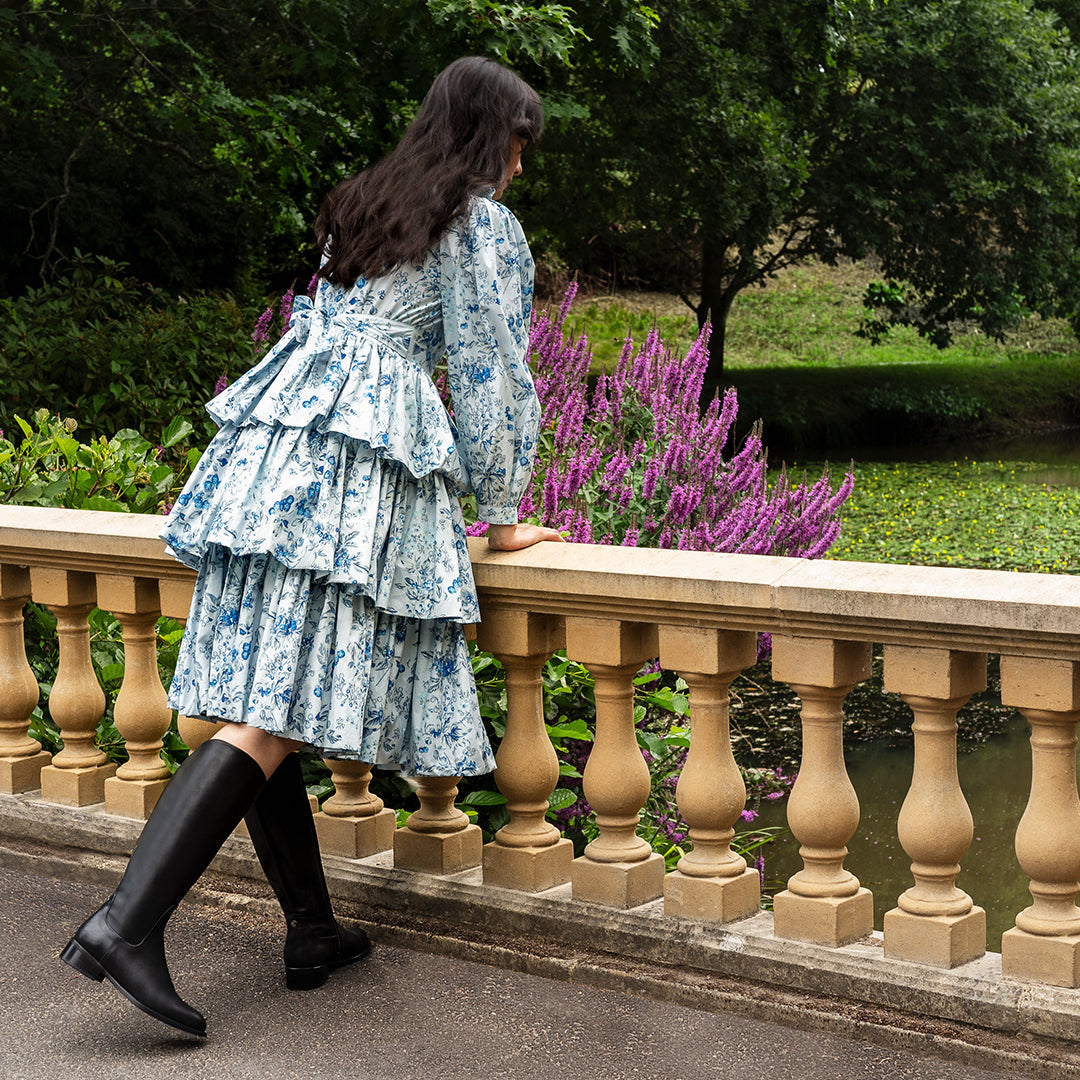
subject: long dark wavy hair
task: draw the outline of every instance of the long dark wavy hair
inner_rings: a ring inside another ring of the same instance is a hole
[[[544,123],[541,99],[520,77],[494,60],[468,56],[452,63],[436,77],[416,116],[393,151],[374,166],[340,183],[324,200],[314,226],[318,243],[329,255],[319,274],[335,283],[352,286],[359,277],[373,278],[403,264],[420,262],[454,218],[466,208],[470,195],[489,187],[502,188],[511,157],[511,135],[530,143],[539,138]]]

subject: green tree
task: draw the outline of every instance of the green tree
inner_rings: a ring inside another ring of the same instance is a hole
[[[995,334],[1024,307],[1075,313],[1076,267],[1068,255],[1075,247],[1078,122],[1076,57],[1053,17],[1018,0],[927,0],[917,3],[859,0],[670,0],[658,7],[657,57],[646,72],[612,76],[605,69],[580,71],[579,95],[592,103],[590,120],[579,135],[557,144],[559,180],[550,227],[565,247],[570,265],[629,266],[640,280],[681,293],[701,321],[712,319],[711,375],[721,377],[726,321],[737,293],[797,261],[878,254],[886,275],[904,281],[918,309],[920,329],[940,340],[954,321],[964,318]],[[590,232],[582,229],[581,208],[596,221]]]
[[[890,4],[869,9],[860,27],[859,83],[854,87],[841,135],[820,170],[815,203],[822,223],[843,237],[845,253],[858,257],[872,250],[881,259],[883,275],[908,286],[908,319],[930,338],[944,345],[959,322],[998,336],[1026,310],[1069,316],[1076,323],[1080,270],[1075,254],[1080,190],[1080,69],[1068,36],[1053,17],[1017,0],[940,0],[934,3]]]
[[[580,35],[566,6],[477,0],[289,0],[158,0],[148,5],[99,0],[25,0],[0,8],[0,175],[4,176],[0,215],[0,291],[19,292],[28,282],[49,280],[79,249],[126,263],[139,276],[169,288],[243,286],[251,278],[260,284],[283,265],[287,282],[299,262],[310,264],[310,225],[323,192],[346,173],[362,168],[393,144],[437,70],[463,52],[476,51],[534,65],[562,65]]]
[[[582,73],[574,60],[579,96],[590,103],[590,122],[544,149],[545,176],[558,194],[551,202],[563,216],[551,226],[566,251],[569,265],[606,269],[618,281],[638,280],[680,294],[702,322],[712,319],[711,366],[717,378],[722,368],[725,324],[736,294],[794,261],[836,249],[836,238],[806,219],[805,204],[822,133],[831,131],[851,81],[850,4],[825,0],[669,0],[657,6],[659,22],[652,40],[656,53],[646,70],[594,68]],[[594,222],[587,232],[581,226],[582,207]],[[551,152],[558,154],[557,168],[547,166]]]

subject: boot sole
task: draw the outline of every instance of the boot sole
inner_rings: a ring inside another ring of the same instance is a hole
[[[185,1033],[206,1038],[206,1027],[199,1028],[187,1025],[175,1018],[166,1016],[151,1008],[136,998],[111,976],[103,966],[73,938],[60,954],[60,959],[82,975],[99,982],[105,979],[125,998],[148,1016]]]
[[[305,991],[319,988],[326,983],[331,972],[340,968],[367,958],[371,952],[370,942],[365,950],[345,958],[340,958],[326,964],[303,968],[286,966],[286,988],[295,991]]]

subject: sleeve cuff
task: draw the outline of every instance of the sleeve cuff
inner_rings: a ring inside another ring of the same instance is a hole
[[[518,524],[517,506],[497,506],[478,503],[477,508],[477,520],[491,524]]]

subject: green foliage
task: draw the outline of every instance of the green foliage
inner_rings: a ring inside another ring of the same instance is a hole
[[[33,424],[15,416],[16,431],[9,440],[0,433],[0,503],[139,513],[160,513],[164,504],[172,502],[200,453],[191,449],[174,464],[165,463],[161,456],[192,434],[188,422],[177,417],[163,435],[162,445],[156,448],[132,429],[82,444],[74,437],[77,421],[52,417],[43,408],[33,417]],[[95,741],[110,761],[125,762],[128,754],[112,717],[125,670],[121,624],[109,613],[95,608],[88,615],[91,662],[106,699],[106,709],[96,728]],[[30,735],[55,754],[62,747],[59,728],[47,708],[59,667],[55,617],[45,608],[31,602],[26,608],[24,622],[27,657],[39,686],[42,699],[30,718]],[[159,673],[166,686],[171,681],[184,628],[178,621],[162,618],[157,623]],[[164,738],[163,760],[173,769],[188,751],[177,734],[175,720]]]
[[[0,290],[15,294],[32,281],[48,281],[78,247],[129,263],[137,275],[169,289],[228,288],[244,293],[267,277],[279,288],[316,261],[309,231],[320,201],[333,183],[373,162],[395,142],[436,73],[450,60],[472,52],[496,56],[538,71],[564,64],[583,37],[574,6],[483,0],[378,0],[361,4],[298,0],[283,5],[260,0],[207,0],[196,5],[167,0],[148,5],[52,0],[16,0],[0,10],[0,127],[0,169],[5,189],[0,212]],[[619,10],[639,4],[596,2],[616,27],[624,22]]]
[[[0,381],[6,389],[0,405],[0,427],[11,428],[16,411],[25,417],[38,408],[78,418],[81,430],[97,437],[125,428],[137,429],[155,439],[179,416],[187,418],[197,439],[207,440],[216,428],[202,410],[221,375],[231,379],[251,365],[250,327],[253,317],[230,297],[198,293],[177,297],[128,276],[123,266],[102,258],[80,257],[55,284],[32,289],[17,299],[0,298]]]
[[[1076,241],[1080,77],[1073,48],[1049,16],[1015,0],[953,0],[917,6],[861,0],[794,5],[784,0],[673,1],[662,6],[652,42],[658,53],[645,72],[577,71],[579,96],[593,104],[590,122],[552,141],[543,153],[546,172],[550,153],[559,175],[543,179],[552,197],[533,214],[561,243],[563,261],[625,287],[632,282],[680,294],[701,320],[712,317],[712,377],[719,382],[729,313],[737,294],[795,263],[877,253],[888,278],[906,282],[918,330],[940,344],[965,320],[996,336],[1029,310],[1077,320],[1080,267]]]
[[[830,143],[836,102],[850,81],[849,3],[792,5],[782,0],[748,4],[740,0],[703,4],[688,0],[675,0],[658,7],[658,24],[650,40],[656,52],[647,71],[582,72],[581,96],[595,102],[593,123],[559,143],[557,193],[548,212],[569,265],[608,272],[622,288],[634,280],[681,295],[702,321],[711,317],[713,372],[719,378],[728,312],[738,291],[815,250],[836,247],[823,231],[806,232],[811,223],[803,199],[818,144]],[[586,207],[587,231],[565,206]]]
[[[865,403],[870,413],[875,416],[881,415],[887,420],[897,417],[902,422],[917,424],[930,417],[935,428],[950,424],[954,421],[971,422],[979,419],[988,412],[984,402],[960,389],[949,387],[935,387],[922,390],[913,390],[903,385],[896,386],[884,383],[878,387],[872,388],[866,396]]]
[[[172,503],[201,452],[191,449],[179,463],[171,464],[163,460],[164,453],[191,434],[191,425],[177,417],[163,433],[161,445],[156,448],[134,430],[124,429],[109,439],[104,436],[83,444],[73,436],[78,427],[76,420],[52,417],[43,408],[35,414],[32,425],[16,414],[10,440],[0,433],[0,503],[156,514]]]
[[[477,41],[481,53],[498,57],[504,63],[510,63],[512,52],[537,64],[553,59],[566,63],[577,40],[586,35],[575,23],[576,14],[572,8],[561,4],[504,3],[499,0],[429,0],[427,6],[437,28]]]
[[[877,251],[885,276],[905,284],[918,329],[940,344],[966,322],[997,336],[1028,310],[1058,314],[1080,327],[1080,246],[1076,242],[1080,83],[1074,45],[1049,10],[1075,31],[1077,7],[1069,0],[949,0],[916,6],[860,0],[793,4],[788,0],[672,0],[656,6],[625,0],[530,4],[507,0],[396,0],[354,5],[302,0],[282,6],[251,0],[135,5],[19,0],[0,9],[0,120],[5,136],[0,145],[0,290],[16,295],[30,282],[53,281],[81,248],[130,265],[136,276],[172,290],[227,287],[244,296],[283,288],[314,266],[309,229],[320,199],[333,182],[379,158],[399,136],[437,70],[455,56],[478,52],[514,63],[543,94],[551,123],[512,198],[538,253],[622,287],[635,280],[678,293],[702,320],[711,315],[714,377],[719,380],[729,313],[739,293],[793,263]],[[63,348],[44,375],[19,372],[17,408],[67,408],[42,396],[72,354]],[[112,425],[152,428],[150,413]],[[103,386],[123,384],[122,372],[105,370]]]
[[[908,308],[902,318],[939,344],[947,343],[959,322],[970,321],[990,335],[999,335],[1027,309],[1075,318],[1080,280],[1076,255],[1076,226],[1080,192],[1075,180],[1080,164],[1080,80],[1075,49],[1054,18],[1016,0],[945,0],[929,5],[870,4],[857,6],[858,80],[852,87],[842,125],[843,136],[821,171],[822,222],[842,236],[847,254],[876,253],[886,278],[907,284]]]

